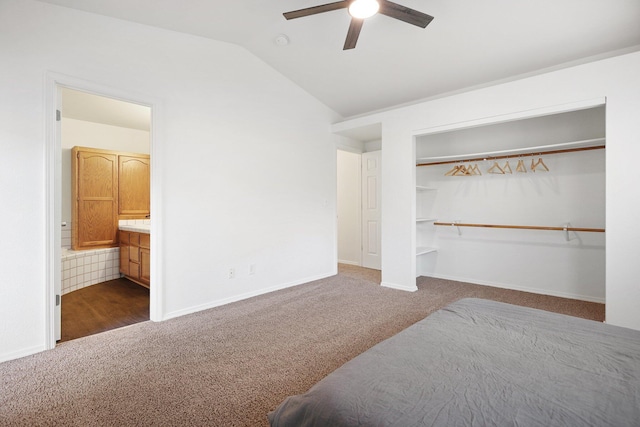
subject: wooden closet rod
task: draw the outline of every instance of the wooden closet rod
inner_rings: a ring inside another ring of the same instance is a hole
[[[434,225],[439,226],[469,227],[493,228],[516,229],[538,230],[561,231],[591,232],[605,232],[605,229],[593,228],[583,228],[567,226],[568,227],[535,226],[511,225],[483,224],[462,223],[448,222],[434,222]]]
[[[601,149],[605,149],[604,144],[599,146],[585,147],[553,150],[547,151],[539,151],[523,154],[515,154],[494,156],[490,156],[478,158],[455,160],[442,161],[426,163],[420,163],[415,166],[429,166],[460,163],[465,162],[475,162],[487,160],[495,160],[513,158],[520,158],[535,155],[544,155],[565,153]]]

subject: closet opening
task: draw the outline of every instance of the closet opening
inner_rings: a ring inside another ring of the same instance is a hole
[[[605,156],[606,149],[605,108],[603,99],[602,104],[504,121],[422,134],[416,137],[416,275],[447,279],[601,303],[605,302]]]
[[[361,153],[337,149],[337,228],[338,264],[362,266],[361,239],[362,234],[361,225],[362,220],[361,205],[361,163],[362,157]]]

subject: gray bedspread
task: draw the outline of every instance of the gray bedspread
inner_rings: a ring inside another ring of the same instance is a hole
[[[464,299],[447,306],[353,359],[316,384],[305,394],[289,397],[267,417],[273,427],[346,426],[640,426],[640,332],[582,319],[481,299]]]

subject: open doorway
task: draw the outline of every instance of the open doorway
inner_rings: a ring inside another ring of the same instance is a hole
[[[381,271],[381,151],[377,149],[360,153],[338,149],[337,154],[337,196],[338,230],[338,263],[345,265],[353,265]]]
[[[361,154],[337,149],[337,181],[338,255],[338,262],[342,264],[362,266],[361,243]]]
[[[135,323],[149,319],[150,291],[139,279],[139,273],[131,280],[122,277],[124,269],[129,274],[129,261],[120,256],[120,228],[126,228],[148,234],[150,230],[150,133],[151,111],[150,107],[63,87],[59,91],[61,102],[60,146],[61,150],[61,301],[61,327],[59,339],[65,341]],[[146,168],[140,176],[131,175],[129,170],[124,173],[126,162],[132,159]],[[122,210],[122,194],[128,194],[129,205],[133,202],[137,209]],[[85,186],[94,185],[95,192],[77,191],[84,178]],[[138,241],[136,251],[146,250],[149,255],[150,243],[143,249]],[[78,169],[89,173],[82,179],[78,178]],[[141,200],[131,199],[131,193]],[[104,180],[105,173],[111,176]],[[101,183],[95,184],[98,176]],[[150,268],[147,262],[146,271]]]

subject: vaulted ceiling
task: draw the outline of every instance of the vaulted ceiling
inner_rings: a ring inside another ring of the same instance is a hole
[[[342,51],[351,18],[345,9],[287,21],[281,13],[330,2],[322,0],[41,0],[45,2],[236,44],[244,47],[344,117],[350,117],[542,71],[640,49],[640,0],[395,0],[395,2],[434,16],[434,20],[424,29],[379,14],[366,20],[355,49]],[[275,42],[282,33],[291,41],[285,47]]]

